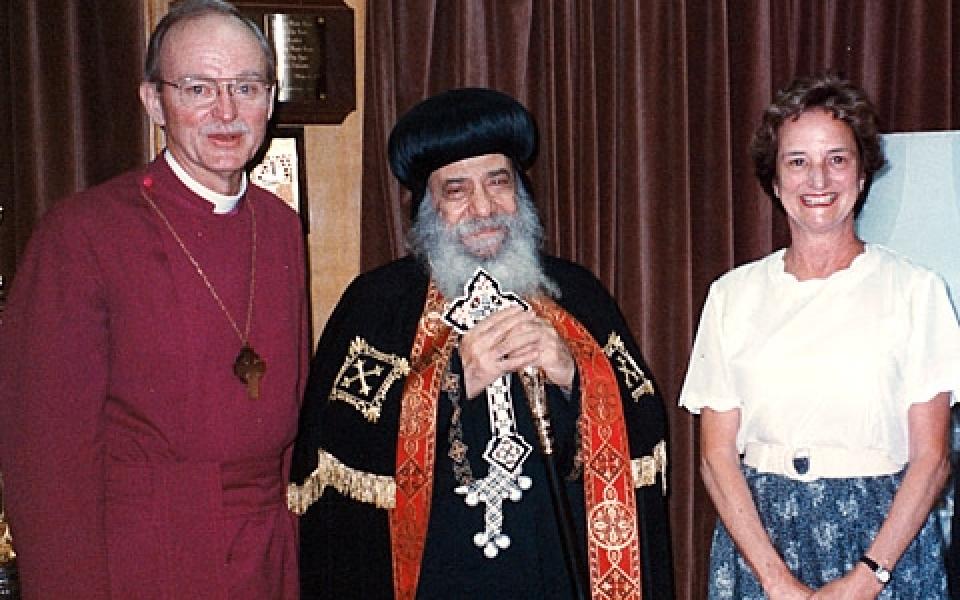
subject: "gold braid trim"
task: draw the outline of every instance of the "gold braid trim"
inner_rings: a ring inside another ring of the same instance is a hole
[[[321,449],[318,453],[318,466],[307,478],[301,487],[294,483],[289,484],[287,490],[287,503],[288,509],[298,515],[303,515],[311,505],[321,497],[327,486],[331,486],[343,495],[358,501],[373,504],[380,509],[391,509],[395,507],[396,497],[396,484],[393,477],[369,473],[353,469],[345,465],[332,455]]]
[[[5,515],[2,472],[0,474],[0,565],[3,565],[14,560],[17,557],[13,547],[13,541],[9,525],[6,521]]]
[[[0,512],[0,565],[13,561],[17,557],[13,547],[13,541],[9,526],[3,519],[3,514]]]
[[[661,479],[663,494],[666,495],[667,489],[666,469],[667,465],[666,445],[663,439],[653,449],[651,455],[635,458],[631,460],[631,468],[635,487],[637,488],[655,485],[657,472],[662,474]]]

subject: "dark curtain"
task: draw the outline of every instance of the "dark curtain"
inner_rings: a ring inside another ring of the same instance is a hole
[[[675,406],[708,284],[720,273],[788,243],[786,223],[756,185],[746,148],[760,112],[775,91],[797,76],[831,69],[861,84],[877,103],[884,131],[960,128],[960,45],[960,0],[821,0],[419,0],[371,0],[368,5],[363,182],[363,267],[370,268],[402,255],[410,202],[389,174],[384,147],[395,118],[425,96],[452,87],[481,84],[511,93],[531,108],[540,126],[539,158],[532,172],[536,198],[548,234],[547,251],[580,262],[595,272],[617,298],[659,381],[670,414],[670,502],[679,598],[694,599],[705,596],[706,561],[715,515],[698,474],[697,422]]]
[[[0,94],[0,152],[0,190],[12,190],[15,177],[13,170],[13,145],[7,142],[12,138],[12,120],[7,116],[11,114],[12,96],[12,78],[9,70],[4,67],[0,79],[0,86],[8,92]],[[8,194],[0,194],[0,311],[15,267],[16,253],[9,214],[12,202]],[[10,40],[11,34],[12,7],[8,3],[0,7],[0,40],[5,40],[0,45],[0,65],[10,65],[11,48],[6,40]]]
[[[143,10],[140,2],[107,0],[6,0],[0,9],[0,128],[0,154],[3,219],[0,225],[0,272],[9,286],[16,263],[39,216],[61,197],[102,181],[143,162],[148,132],[137,90],[141,78],[143,58]]]

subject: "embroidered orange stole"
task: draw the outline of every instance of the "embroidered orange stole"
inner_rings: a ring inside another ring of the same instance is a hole
[[[431,282],[411,352],[410,361],[411,370],[406,379],[402,398],[396,456],[396,505],[389,513],[395,599],[400,600],[415,599],[429,516],[432,494],[436,439],[436,404],[444,372],[450,357],[456,337],[442,320],[443,297]]]
[[[538,314],[549,321],[567,345],[576,362],[580,379],[581,416],[580,424],[586,508],[587,542],[591,597],[595,600],[616,600],[642,597],[641,568],[636,507],[627,435],[617,380],[603,351],[585,328],[552,300],[539,298],[530,302]],[[430,510],[435,459],[437,401],[444,371],[450,358],[456,337],[442,321],[443,297],[431,283],[410,356],[411,371],[406,380],[402,399],[396,461],[396,507],[389,512],[395,597],[399,600],[413,600],[416,594]]]

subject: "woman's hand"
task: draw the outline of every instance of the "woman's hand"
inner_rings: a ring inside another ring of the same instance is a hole
[[[880,593],[883,587],[873,574],[865,566],[858,563],[856,567],[839,579],[832,581],[816,592],[810,597],[816,600],[875,600]]]
[[[814,591],[796,579],[774,547],[762,524],[747,483],[740,469],[740,463],[736,440],[740,425],[740,409],[718,411],[705,407],[701,414],[701,468],[705,486],[721,518],[741,554],[756,575],[768,598],[776,600],[798,600],[810,598]]]
[[[793,577],[788,575],[789,578],[765,590],[770,600],[807,600],[814,597],[814,591]]]

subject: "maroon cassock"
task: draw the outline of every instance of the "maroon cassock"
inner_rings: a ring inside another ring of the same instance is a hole
[[[302,229],[297,215],[279,199],[251,184],[233,214],[214,215],[211,204],[187,189],[161,157],[143,170],[124,175],[56,204],[38,225],[21,264],[0,329],[0,462],[25,599],[284,599],[297,597],[296,522],[285,505],[285,490],[307,360],[305,273]],[[259,400],[252,400],[231,369],[241,346],[237,333],[176,240],[142,196],[149,193],[203,270],[242,331],[246,321],[251,271],[252,203],[256,222],[255,292],[249,342],[266,363]]]

